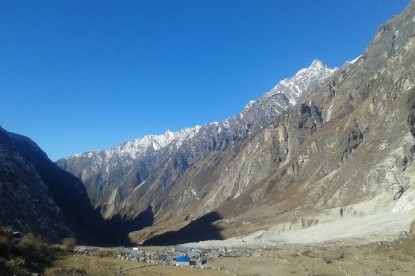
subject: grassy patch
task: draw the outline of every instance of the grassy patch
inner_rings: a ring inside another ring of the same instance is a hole
[[[73,251],[75,248],[76,244],[76,240],[72,238],[64,238],[62,241],[62,245],[63,249],[67,250],[68,251]]]
[[[115,257],[117,256],[117,252],[113,250],[109,249],[99,249],[97,252],[97,256],[101,258],[108,257]]]
[[[33,273],[43,274],[46,268],[51,265],[53,260],[58,256],[62,256],[72,251],[75,246],[75,241],[72,239],[64,239],[61,247],[53,246],[48,243],[40,236],[32,234],[28,234],[21,237],[20,242],[16,242],[13,244],[11,236],[13,232],[8,230],[0,229],[0,257],[3,261],[0,264],[0,275],[30,275]]]

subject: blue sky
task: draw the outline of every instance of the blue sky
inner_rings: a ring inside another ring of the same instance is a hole
[[[307,67],[316,57],[331,67],[338,66],[362,53],[374,35],[378,26],[404,9],[410,0],[312,0],[285,1],[247,0],[184,0],[90,1],[78,0],[58,1],[1,0],[0,5],[0,125],[5,129],[28,136],[38,143],[53,160],[83,151],[108,148],[127,140],[150,134],[160,134],[169,129],[173,131],[224,119],[239,112],[249,100],[256,99],[283,78],[291,76],[301,68]]]

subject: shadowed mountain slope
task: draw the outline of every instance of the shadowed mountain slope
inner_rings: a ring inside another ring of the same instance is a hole
[[[31,140],[27,137],[12,133],[0,128],[0,225],[7,226],[19,231],[36,233],[54,242],[58,242],[65,237],[76,237],[80,243],[107,245],[128,241],[127,236],[130,232],[153,224],[153,214],[150,208],[139,214],[135,220],[130,220],[116,216],[112,220],[104,221],[98,212],[92,208],[85,187],[81,181],[69,173],[61,169],[47,157],[45,153]]]

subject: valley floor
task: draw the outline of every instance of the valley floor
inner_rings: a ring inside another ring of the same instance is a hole
[[[121,260],[113,257],[69,255],[56,260],[53,266],[46,271],[45,275],[287,275],[291,274],[300,275],[415,275],[415,240],[411,238],[403,238],[393,242],[379,242],[362,245],[342,245],[335,242],[313,245],[286,245],[270,248],[236,248],[228,249],[225,255],[209,259],[205,269],[186,267],[165,266],[161,264],[150,264],[143,262]],[[163,252],[171,250],[171,248],[155,247],[157,248],[140,248],[148,252],[153,251]]]
[[[415,224],[413,211],[381,212],[369,215],[361,213],[359,205],[352,208],[346,208],[346,212],[341,217],[337,209],[328,210],[317,217],[304,219],[303,222],[314,221],[313,225],[304,227],[297,223],[277,225],[266,231],[260,231],[247,236],[218,241],[207,241],[185,244],[178,247],[149,247],[113,249],[86,247],[80,247],[72,254],[63,255],[55,260],[52,267],[46,270],[45,275],[287,275],[291,274],[302,275],[415,275]],[[170,261],[184,250],[188,252],[202,252],[208,263],[203,267],[179,267],[163,264],[161,256],[167,256]],[[130,254],[135,254],[133,258]]]

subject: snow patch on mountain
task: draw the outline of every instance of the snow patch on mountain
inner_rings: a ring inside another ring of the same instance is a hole
[[[247,117],[246,114],[251,113],[262,113],[271,118],[274,118],[279,115],[283,111],[296,104],[298,100],[303,94],[305,92],[319,87],[324,84],[326,80],[334,74],[339,68],[329,68],[320,61],[315,59],[308,68],[303,68],[297,72],[295,76],[291,78],[286,78],[281,81],[268,92],[264,94],[261,98],[255,101],[250,101],[246,106],[242,112],[242,117]]]
[[[110,166],[115,166],[119,165],[126,166],[133,161],[167,148],[167,154],[179,149],[185,143],[199,143],[191,139],[214,139],[215,136],[220,134],[224,137],[235,137],[235,135],[248,135],[253,125],[259,129],[273,121],[277,116],[290,107],[296,104],[299,98],[307,91],[311,89],[320,87],[338,68],[330,69],[320,61],[314,60],[308,68],[301,69],[294,77],[284,79],[259,99],[250,101],[241,112],[241,113],[220,122],[215,122],[202,126],[197,126],[183,129],[179,131],[175,132],[168,130],[163,134],[159,135],[149,135],[122,143],[122,144],[110,149],[99,151],[92,151],[75,155],[68,158],[68,160],[84,159],[88,159],[96,163],[92,166],[97,169],[104,164],[107,170],[111,170]]]
[[[79,154],[69,157],[71,159],[82,157],[87,158],[91,158],[98,153],[102,153],[106,158],[104,159],[110,159],[116,155],[126,157],[133,159],[137,159],[143,156],[149,152],[156,151],[165,148],[169,145],[173,143],[179,148],[183,142],[188,139],[191,139],[197,134],[201,127],[198,125],[192,128],[186,128],[181,130],[177,132],[173,132],[168,129],[164,134],[158,135],[148,135],[141,138],[136,139],[125,142],[122,144],[113,148],[101,151],[92,151],[84,153]]]

